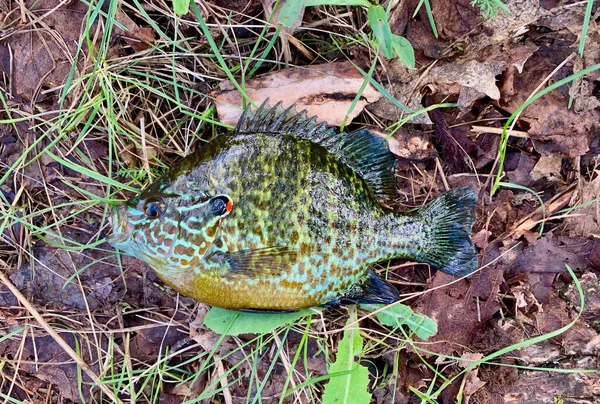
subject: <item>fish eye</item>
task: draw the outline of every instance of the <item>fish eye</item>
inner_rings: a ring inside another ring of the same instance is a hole
[[[212,198],[211,203],[210,201],[212,213],[216,216],[224,216],[230,213],[233,208],[233,204],[231,199],[225,195],[222,195]]]
[[[165,206],[164,202],[161,200],[152,199],[152,200],[147,201],[144,207],[144,210],[148,218],[150,218],[154,219],[159,217],[163,214]]]

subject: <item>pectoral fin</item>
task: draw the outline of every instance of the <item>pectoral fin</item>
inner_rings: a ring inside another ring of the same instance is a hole
[[[292,266],[297,262],[298,256],[298,250],[288,248],[288,247],[278,246],[252,250],[244,250],[232,252],[215,252],[208,259],[213,262],[218,262],[222,264],[224,269],[223,276],[230,277],[258,277],[277,276],[281,274],[292,270]]]

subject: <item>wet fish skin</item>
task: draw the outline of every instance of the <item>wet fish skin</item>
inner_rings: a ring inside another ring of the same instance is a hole
[[[472,189],[459,189],[444,195],[417,214],[402,215],[383,207],[377,199],[393,198],[393,156],[379,138],[367,131],[351,134],[339,134],[301,115],[266,107],[243,117],[236,132],[215,138],[198,153],[186,157],[177,167],[113,213],[114,233],[110,241],[112,245],[149,263],[164,282],[183,294],[212,305],[234,309],[275,310],[295,310],[312,306],[357,303],[391,303],[399,298],[396,289],[368,269],[374,262],[397,257],[409,257],[457,275],[468,274],[477,268],[476,253],[470,239],[475,200]],[[147,216],[149,205],[152,213],[161,212],[157,218]],[[372,160],[364,157],[371,152]]]

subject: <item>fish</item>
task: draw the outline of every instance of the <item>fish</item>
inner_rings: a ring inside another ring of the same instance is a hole
[[[285,108],[279,103],[271,107],[266,100],[257,110],[246,107],[234,131],[217,136],[198,151],[185,157],[162,177],[125,203],[113,207],[110,219],[113,229],[107,241],[114,247],[149,264],[164,283],[176,291],[203,303],[227,309],[274,312],[299,310],[316,306],[329,307],[357,304],[391,304],[399,299],[398,289],[373,271],[373,263],[396,258],[408,258],[455,276],[466,276],[478,269],[477,252],[471,240],[476,200],[474,192],[470,187],[458,188],[443,194],[417,211],[401,213],[389,208],[390,202],[398,198],[395,176],[396,159],[389,149],[386,139],[365,128],[352,132],[341,132],[292,107]]]

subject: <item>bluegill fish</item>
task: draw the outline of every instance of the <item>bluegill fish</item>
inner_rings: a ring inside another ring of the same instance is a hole
[[[165,283],[181,293],[211,305],[232,309],[286,311],[318,306],[330,306],[360,303],[393,303],[399,296],[395,287],[375,274],[369,267],[376,262],[399,257],[410,258],[456,276],[468,275],[477,268],[477,254],[470,237],[474,216],[475,196],[471,188],[460,188],[444,194],[413,214],[399,214],[380,203],[396,198],[395,160],[384,139],[364,129],[351,133],[341,133],[292,108],[270,107],[265,103],[255,112],[247,108],[233,133],[218,136],[196,153],[188,156],[169,172],[139,195],[112,211],[113,233],[108,241],[115,247],[148,263]]]

